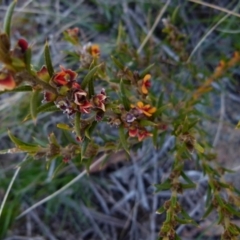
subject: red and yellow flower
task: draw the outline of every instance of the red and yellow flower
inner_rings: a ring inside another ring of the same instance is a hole
[[[138,131],[137,127],[133,126],[131,126],[130,128],[129,126],[128,133],[130,137],[137,137],[138,133]]]
[[[152,75],[148,74],[146,75],[145,75],[142,81],[141,88],[142,93],[144,94],[148,94],[148,90],[151,86],[151,81],[150,83],[151,76]]]
[[[6,72],[0,71],[0,91],[9,90],[11,90],[15,88],[16,87],[16,83],[12,75],[8,72]]]
[[[140,129],[142,130],[138,130],[138,140],[141,141],[148,137],[152,137],[153,135],[153,134],[149,132],[145,129]]]
[[[153,135],[153,134],[149,132],[144,128],[139,128],[136,126],[130,126],[128,130],[129,136],[132,137],[137,137],[138,139],[138,141],[142,141],[146,138],[148,137],[152,137]]]
[[[155,108],[157,107],[153,107],[149,104],[144,105],[144,103],[140,101],[138,101],[136,106],[131,105],[132,108],[136,108],[141,114],[143,114],[148,117],[151,117],[153,113],[155,113],[157,109]]]
[[[77,76],[77,73],[73,71],[70,69],[66,69],[62,66],[60,66],[61,70],[61,71],[55,74],[52,79],[53,83],[54,83],[58,86],[64,86],[75,81]]]
[[[78,107],[80,111],[80,112],[84,113],[89,114],[92,107],[92,104],[88,101],[87,100],[85,101],[80,105]]]

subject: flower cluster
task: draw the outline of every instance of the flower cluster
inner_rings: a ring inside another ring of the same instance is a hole
[[[85,114],[89,114],[92,110],[96,110],[96,120],[98,121],[102,119],[103,115],[106,110],[106,104],[107,98],[106,94],[105,89],[102,89],[100,93],[90,97],[86,91],[82,89],[80,84],[77,81],[77,73],[70,69],[66,69],[62,66],[60,66],[61,71],[55,73],[51,79],[45,66],[43,66],[41,70],[37,72],[37,76],[42,80],[48,82],[58,90],[59,96],[51,92],[45,91],[44,94],[44,101],[48,102],[55,101],[56,106],[69,116],[73,115],[77,111]]]

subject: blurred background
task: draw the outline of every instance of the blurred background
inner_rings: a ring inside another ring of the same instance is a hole
[[[60,64],[73,69],[79,67],[79,62],[69,53],[74,51],[73,47],[63,39],[63,31],[78,26],[82,43],[92,42],[100,45],[101,57],[107,61],[118,45],[119,28],[121,28],[121,41],[136,53],[155,22],[158,23],[141,53],[141,60],[136,65],[138,69],[143,69],[152,63],[156,63],[151,72],[156,93],[165,92],[165,102],[172,101],[176,103],[202,83],[206,77],[210,75],[221,59],[230,58],[235,50],[240,50],[240,32],[239,27],[240,17],[226,11],[230,10],[239,13],[240,1],[218,0],[207,1],[212,6],[206,6],[198,1],[176,0],[141,0],[137,1],[125,0],[27,0],[18,0],[12,23],[13,45],[19,37],[25,38],[32,47],[35,67],[40,69],[44,62],[43,53],[44,42],[48,40],[51,50],[53,62],[56,70]],[[55,159],[47,170],[44,160],[38,160],[24,164],[12,188],[0,221],[0,239],[11,240],[155,240],[165,217],[156,213],[157,209],[172,195],[169,191],[154,193],[154,184],[159,183],[169,175],[174,156],[171,151],[174,145],[174,138],[167,129],[161,137],[158,149],[154,148],[151,140],[144,141],[141,148],[132,154],[129,160],[123,151],[112,154],[104,166],[93,170],[61,194],[33,210],[25,216],[17,220],[15,218],[24,210],[58,190],[83,171],[82,165],[73,161],[68,164],[52,179],[55,170],[61,160]],[[204,98],[204,103],[198,109],[201,114],[200,131],[217,154],[217,161],[227,167],[239,171],[240,141],[240,132],[234,128],[240,119],[240,70],[236,66],[225,76],[213,84],[213,91]],[[0,150],[14,147],[7,134],[7,129],[25,141],[38,141],[44,145],[50,132],[54,132],[61,143],[66,143],[69,136],[57,130],[56,123],[69,121],[62,113],[44,113],[39,116],[37,126],[30,120],[22,122],[28,114],[29,93],[0,94]],[[212,214],[206,219],[202,219],[205,201],[207,181],[200,168],[196,167],[194,161],[186,161],[185,171],[197,184],[197,189],[186,191],[178,198],[186,210],[199,224],[198,228],[186,225],[177,227],[177,231],[183,239],[220,239],[221,227],[216,224],[216,215]],[[16,165],[25,157],[20,154],[0,155],[0,199],[2,200],[14,173]],[[180,36],[179,41],[172,41],[171,36],[162,31],[165,27],[163,19],[175,26],[174,31]],[[7,8],[11,1],[3,0],[0,3],[0,22],[1,26]],[[239,173],[229,175],[229,180],[239,188]],[[114,135],[116,129],[107,127],[106,135]],[[171,116],[172,112],[165,112]],[[162,18],[156,21],[161,14]]]

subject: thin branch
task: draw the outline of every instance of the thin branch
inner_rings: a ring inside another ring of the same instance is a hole
[[[239,17],[240,17],[240,14],[237,13],[227,9],[220,7],[216,5],[204,2],[197,0],[188,0],[188,1],[203,5],[204,6],[205,6],[221,11],[229,14],[232,15]]]
[[[0,218],[2,213],[2,212],[7,199],[11,189],[16,178],[21,168],[21,166],[18,166],[14,174],[8,187],[5,195],[1,204],[0,211]],[[22,162],[24,162],[26,159],[26,157],[25,157]]]
[[[217,143],[219,139],[220,135],[223,125],[224,118],[225,114],[225,94],[223,93],[221,93],[221,103],[220,116],[219,123],[217,129],[217,133],[216,131],[215,137],[213,143],[213,147],[216,147]]]
[[[162,17],[171,1],[172,0],[168,0],[161,10],[160,11],[152,27],[143,41],[137,51],[137,53],[140,53],[146,44],[148,40],[149,40],[153,33],[153,32],[157,26],[157,25]]]
[[[187,63],[189,63],[192,57],[197,50],[200,46],[213,31],[228,17],[229,17],[230,14],[229,13],[227,14],[216,23],[202,38],[195,47],[191,53],[188,59],[187,58]]]

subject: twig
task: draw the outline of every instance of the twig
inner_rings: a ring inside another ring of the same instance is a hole
[[[87,172],[89,171],[85,170],[81,173],[67,184],[61,188],[57,191],[45,198],[35,204],[26,210],[18,216],[17,217],[16,219],[18,219],[22,217],[37,207],[50,200],[66,190],[68,188],[75,183],[80,179],[87,174]],[[107,154],[103,154],[103,156],[102,156],[93,163],[91,165],[89,169],[90,170],[96,166],[97,165],[101,163],[105,158]]]
[[[2,213],[2,212],[7,199],[11,189],[16,178],[21,168],[21,166],[18,166],[14,174],[8,187],[5,195],[1,204],[0,211],[0,218]],[[26,159],[26,157],[25,157],[22,162],[24,162]]]
[[[151,240],[155,240],[156,239],[156,235],[155,231],[156,227],[156,216],[155,212],[157,208],[157,197],[154,193],[152,201],[152,214],[150,216],[150,230],[151,234],[150,238]],[[156,152],[152,158],[153,166],[153,183],[157,183],[157,173],[158,169],[157,162],[157,155]]]
[[[217,10],[227,13],[231,15],[233,15],[239,17],[240,17],[240,14],[237,13],[227,9],[220,7],[216,5],[204,2],[197,0],[188,0],[188,1],[203,5]]]
[[[124,0],[122,3],[123,10],[124,14],[123,18],[122,18],[126,25],[128,29],[129,34],[134,46],[135,47],[139,46],[139,42],[137,38],[136,37],[136,33],[134,28],[129,18],[128,7],[126,1]]]
[[[202,38],[195,47],[191,53],[187,60],[187,63],[189,63],[192,57],[197,50],[200,46],[213,31],[228,17],[229,17],[230,14],[229,13],[227,14],[216,23]]]
[[[149,40],[153,33],[153,32],[157,26],[157,25],[165,12],[165,11],[170,3],[171,1],[172,0],[168,0],[161,10],[160,11],[152,27],[143,41],[137,51],[137,53],[140,53],[146,44],[148,40]]]
[[[224,118],[225,114],[225,95],[222,91],[221,96],[221,107],[220,114],[219,123],[217,129],[217,133],[216,131],[215,137],[213,143],[213,147],[216,147],[217,143],[219,139],[220,135],[223,125]]]
[[[38,228],[40,228],[46,237],[50,240],[57,240],[57,238],[55,238],[55,235],[54,237],[50,230],[40,219],[34,212],[31,212],[30,215],[33,220],[37,223]]]
[[[161,44],[161,47],[166,54],[177,62],[179,61],[179,56],[177,56],[177,54],[173,52],[174,51],[170,49],[167,45],[163,44],[161,40],[153,35],[152,36],[153,41],[157,44]],[[132,18],[139,26],[146,35],[148,32],[148,31],[143,22],[140,18],[138,18],[134,12],[130,9],[129,8],[129,13]]]

